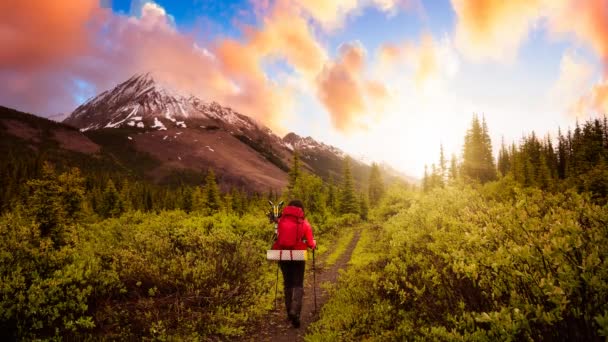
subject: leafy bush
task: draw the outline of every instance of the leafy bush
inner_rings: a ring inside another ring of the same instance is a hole
[[[83,226],[64,226],[69,237],[63,246],[55,247],[50,239],[41,237],[37,225],[15,215],[5,215],[0,220],[0,236],[4,242],[0,247],[0,335],[24,339],[77,336],[83,339],[86,335],[115,339],[156,338],[198,338],[238,336],[246,323],[264,313],[271,307],[270,289],[274,279],[263,254],[273,234],[264,219],[246,215],[242,217],[220,214],[209,217],[190,215],[180,211],[155,214],[132,212],[121,217]]]
[[[67,243],[57,247],[50,237],[42,237],[38,225],[16,214],[5,214],[0,219],[0,238],[3,242],[0,246],[0,319],[0,335],[13,337],[21,340],[55,336],[75,336],[79,331],[91,329],[95,325],[92,313],[94,296],[104,297],[121,286],[116,274],[113,270],[102,267],[102,260],[89,250],[76,247],[79,239],[75,231],[62,226]]]
[[[536,190],[511,189],[500,194],[491,191],[486,197],[476,189],[438,189],[418,199],[411,198],[411,205],[391,218],[385,226],[386,239],[376,247],[381,257],[349,270],[334,293],[335,298],[323,309],[321,321],[317,323],[309,340],[320,340],[338,337],[342,339],[417,340],[597,340],[606,335],[608,304],[608,245],[608,208],[595,205],[587,196],[574,193],[549,194]]]

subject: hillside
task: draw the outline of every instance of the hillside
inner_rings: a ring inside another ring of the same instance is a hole
[[[345,153],[334,147],[316,141],[309,137],[303,138],[292,132],[281,139],[267,127],[247,116],[214,102],[205,102],[193,96],[186,96],[178,93],[162,82],[152,72],[134,76],[112,89],[103,92],[77,108],[64,122],[77,128],[93,141],[118,155],[124,154],[120,151],[124,146],[151,157],[158,163],[143,171],[145,176],[157,183],[169,183],[175,173],[200,173],[212,168],[220,177],[220,185],[226,190],[231,187],[243,188],[249,191],[265,192],[270,190],[280,191],[287,185],[287,174],[295,150],[301,154],[304,168],[326,180],[331,176],[336,180],[340,180]],[[362,186],[369,175],[369,165],[355,161],[353,167],[354,180]]]

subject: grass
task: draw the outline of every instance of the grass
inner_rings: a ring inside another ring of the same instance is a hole
[[[325,260],[324,265],[326,266],[330,266],[336,263],[337,261],[346,250],[348,246],[352,240],[354,236],[354,230],[351,229],[342,234],[337,238],[333,249],[330,250],[330,253]]]
[[[369,226],[365,226],[361,231],[359,240],[354,250],[353,251],[352,256],[349,262],[349,265],[356,266],[363,266],[371,262],[376,258],[377,254],[372,251],[371,248],[374,244],[374,238],[377,234],[374,229]]]

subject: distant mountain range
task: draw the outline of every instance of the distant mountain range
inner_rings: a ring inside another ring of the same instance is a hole
[[[56,148],[93,157],[101,155],[133,173],[157,183],[173,182],[181,174],[203,173],[211,167],[219,176],[220,185],[225,188],[237,187],[250,191],[280,191],[287,185],[287,173],[292,162],[294,150],[300,154],[305,169],[327,180],[331,176],[336,180],[340,180],[345,153],[337,148],[317,141],[310,137],[301,137],[291,132],[282,139],[265,126],[253,119],[215,102],[205,102],[193,96],[183,96],[155,79],[153,74],[147,73],[134,76],[110,90],[103,92],[80,106],[60,124],[48,122],[4,108],[5,115],[0,116],[0,128],[35,151],[47,147],[39,145],[43,141],[53,140]],[[353,159],[353,173],[356,181],[363,184],[369,175],[369,165]],[[405,178],[393,170],[386,168],[388,179]],[[38,136],[45,131],[45,140]]]

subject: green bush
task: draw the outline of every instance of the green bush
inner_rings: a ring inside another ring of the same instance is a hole
[[[263,256],[273,232],[264,219],[246,215],[242,217],[219,214],[209,217],[191,215],[178,211],[153,214],[131,212],[121,217],[83,226],[64,227],[69,233],[68,242],[56,249],[50,239],[40,237],[38,226],[14,215],[5,215],[0,220],[0,236],[4,242],[0,247],[0,330],[0,335],[23,339],[98,336],[111,339],[168,338],[223,338],[243,334],[245,324],[265,313],[271,306],[270,288],[274,281],[270,267]]]
[[[79,237],[73,229],[63,226],[67,243],[57,248],[50,237],[41,237],[39,226],[15,214],[5,214],[0,219],[0,238],[3,242],[0,246],[0,320],[0,335],[23,339],[58,336],[76,336],[80,331],[89,330],[95,326],[93,315],[95,296],[103,297],[120,287],[117,274],[110,269],[104,269],[100,258],[86,249],[77,248]]]
[[[321,321],[316,324],[310,339],[315,340],[338,337],[348,340],[370,339],[381,340],[597,340],[606,335],[608,304],[608,214],[608,208],[595,205],[589,197],[572,192],[550,194],[535,190],[520,190],[516,188],[500,193],[486,189],[485,195],[475,189],[437,189],[420,199],[411,198],[410,205],[391,218],[385,226],[386,238],[378,246],[379,258],[349,271],[334,294],[335,298],[323,309]]]

